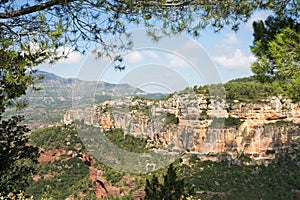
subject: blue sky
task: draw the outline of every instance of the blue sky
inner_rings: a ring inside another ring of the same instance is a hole
[[[178,75],[187,83],[184,85],[182,81],[182,87],[196,85],[200,85],[211,82],[203,74],[198,77],[195,74],[193,67],[188,67],[188,62],[179,55],[160,51],[147,50],[143,50],[127,53],[124,60],[127,67],[125,71],[121,72],[115,71],[112,66],[107,67],[105,76],[102,74],[100,79],[91,72],[90,77],[86,76],[82,77],[82,66],[86,64],[91,58],[86,55],[82,55],[77,52],[70,53],[69,58],[58,61],[55,65],[44,64],[38,68],[45,71],[52,72],[63,77],[78,77],[84,79],[95,79],[99,81],[104,81],[114,83],[121,83],[127,82],[137,87],[143,85],[148,88],[145,83],[136,80],[141,79],[151,81],[149,77],[153,77],[156,83],[158,78],[163,80],[162,73],[169,74],[166,70],[168,67],[174,71],[174,77],[170,76],[168,81],[173,82],[179,80]],[[190,38],[192,42],[196,42],[213,62],[214,63],[204,64],[216,69],[220,77],[217,79],[217,82],[225,82],[232,79],[251,75],[250,65],[255,59],[250,50],[250,45],[252,45],[253,37],[252,22],[261,19],[265,19],[270,13],[260,11],[253,14],[251,18],[246,24],[242,24],[238,32],[234,32],[228,28],[218,33],[208,30],[201,32],[201,37],[194,39]],[[154,69],[161,65],[162,72],[152,73],[147,67],[151,68],[151,64]],[[140,76],[142,72],[137,68],[142,68],[148,75],[148,79]],[[177,46],[183,45],[178,39],[168,43],[175,43],[179,42]],[[187,54],[183,54],[191,59],[194,59]],[[134,85],[133,81],[140,84],[141,85]],[[97,66],[104,65],[98,62]],[[164,87],[164,83],[159,85]],[[167,59],[168,62],[162,61]],[[131,73],[133,75],[127,76]],[[166,88],[171,87],[167,85]],[[170,90],[175,90],[176,88]]]

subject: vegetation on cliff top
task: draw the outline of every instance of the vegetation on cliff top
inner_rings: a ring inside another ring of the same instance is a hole
[[[205,96],[208,104],[210,104],[211,99],[218,99],[220,98],[226,100],[226,102],[233,102],[235,99],[241,102],[254,103],[262,103],[266,101],[269,97],[282,95],[281,96],[289,97],[284,95],[281,90],[277,83],[262,83],[257,80],[252,76],[249,77],[239,78],[227,82],[223,84],[216,84],[199,86],[195,86],[192,88],[187,88],[179,92],[172,93],[165,97],[160,99],[150,99],[142,97],[135,96],[133,100],[143,100],[152,101],[167,100],[171,98],[176,94],[180,95],[185,94],[189,94],[191,95],[196,94]],[[143,110],[145,106],[143,105],[136,105],[131,109],[139,110]],[[149,114],[149,105],[146,110]],[[214,96],[219,95],[221,96]]]
[[[236,100],[243,102],[247,102],[251,103],[252,102],[256,103],[258,102],[262,102],[269,97],[273,96],[277,96],[281,93],[280,92],[277,86],[273,84],[269,83],[261,83],[257,81],[252,77],[245,77],[247,78],[242,78],[234,80],[228,82],[223,84],[219,84],[200,86],[199,87],[195,86],[192,90],[197,94],[203,94],[209,97],[210,96],[216,93],[215,90],[224,90],[225,96],[221,97],[223,98],[228,102],[232,102]],[[209,90],[214,90],[213,93]]]

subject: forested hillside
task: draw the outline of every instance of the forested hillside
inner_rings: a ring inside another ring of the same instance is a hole
[[[37,170],[33,175],[29,177],[31,180],[29,185],[25,190],[26,197],[33,196],[33,199],[64,199],[69,198],[82,199],[96,199],[96,197],[102,197],[110,199],[133,199],[143,198],[146,194],[146,199],[151,199],[151,188],[161,188],[153,194],[162,196],[170,194],[165,191],[170,187],[175,189],[182,188],[188,196],[194,199],[269,199],[296,199],[300,197],[300,168],[299,164],[300,160],[300,140],[294,141],[284,152],[277,154],[275,159],[268,165],[248,165],[250,158],[244,155],[234,160],[224,160],[220,162],[205,161],[201,161],[196,154],[186,154],[180,159],[173,164],[176,174],[176,180],[180,181],[181,185],[172,185],[161,187],[153,184],[165,184],[164,182],[168,167],[149,174],[131,174],[117,171],[99,163],[84,148],[73,126],[63,126],[59,127],[46,128],[33,132],[30,137],[32,145],[38,145],[40,149],[40,154],[39,163],[35,166]],[[117,132],[107,132],[108,137],[118,146],[125,149],[136,152],[149,151],[146,147],[146,143],[140,139],[132,137],[122,138],[123,134],[117,130]],[[158,178],[158,183],[153,182],[154,177]],[[141,192],[146,188],[147,193]],[[150,181],[146,187],[146,180]],[[99,173],[96,177],[92,174]]]

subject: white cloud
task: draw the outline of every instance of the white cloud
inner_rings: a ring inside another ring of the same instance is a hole
[[[216,56],[212,56],[212,59],[217,63],[225,67],[225,68],[236,69],[245,68],[249,68],[251,64],[251,63],[255,61],[255,57],[252,55],[243,53],[241,49],[236,49],[233,54],[229,55]]]
[[[255,61],[255,58],[245,47],[244,41],[240,40],[235,33],[227,33],[224,38],[220,43],[214,46],[211,57],[214,62],[220,66],[229,69],[249,69],[250,66],[253,61]]]
[[[80,63],[83,58],[83,55],[79,52],[75,51],[73,47],[61,47],[57,49],[57,53],[59,57],[60,56],[67,55],[67,58],[63,58],[57,61],[57,64],[76,64]]]
[[[142,54],[140,52],[136,51],[132,52],[131,52],[125,56],[125,60],[130,64],[136,64],[140,62],[144,59]]]
[[[230,33],[226,34],[224,39],[221,40],[218,44],[213,47],[212,55],[223,55],[233,54],[233,53],[239,46],[243,45],[243,41],[237,38],[236,34],[234,33]]]
[[[179,56],[172,54],[167,54],[167,60],[170,62],[168,63],[169,67],[174,68],[181,68],[189,66],[189,65],[184,59]]]

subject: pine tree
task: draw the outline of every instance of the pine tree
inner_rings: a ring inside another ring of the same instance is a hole
[[[159,199],[157,198],[161,196],[161,185],[159,183],[158,178],[154,175],[153,175],[151,180],[146,179],[146,187],[145,189],[146,195],[145,199],[148,200],[154,200]]]
[[[193,189],[192,187],[188,187],[183,180],[178,178],[175,167],[174,167],[172,163],[168,168],[166,175],[164,175],[164,182],[163,184],[159,184],[158,179],[154,174],[150,182],[147,178],[146,183],[145,193],[146,192],[145,200],[173,200],[186,199],[187,196],[193,193]]]
[[[162,188],[162,196],[164,200],[170,200],[181,199],[181,198],[184,194],[184,181],[182,180],[178,180],[178,179],[175,168],[174,167],[172,163],[168,168],[167,173],[164,177],[164,184]]]
[[[270,82],[277,86],[280,92],[295,101],[300,101],[300,95],[299,85],[300,81],[300,56],[299,58],[300,50],[300,24],[299,22],[288,17],[282,18],[278,16],[276,17],[267,17],[265,22],[261,21],[253,23],[254,33],[254,44],[251,49],[257,58],[257,60],[252,64],[251,69],[255,74],[257,79],[263,82]]]
[[[19,116],[15,116],[7,120],[1,120],[0,125],[0,158],[1,162],[0,169],[0,193],[4,195],[10,192],[18,192],[25,189],[29,181],[30,177],[35,170],[34,164],[37,162],[38,152],[38,148],[28,145],[28,138],[26,134],[30,131],[25,125],[18,125],[24,118]]]

